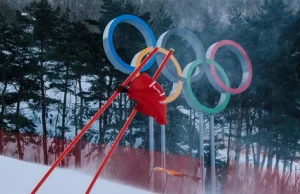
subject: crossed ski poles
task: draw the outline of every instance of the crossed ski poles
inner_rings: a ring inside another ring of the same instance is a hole
[[[60,163],[87,131],[109,106],[112,102],[118,95],[121,91],[121,89],[127,86],[130,82],[141,70],[153,56],[157,53],[158,49],[156,46],[153,50],[142,62],[129,76],[122,84],[117,91],[115,91],[112,95],[107,101],[98,111],[86,125],[81,131],[67,147],[50,168],[31,193],[31,194],[35,194],[43,184],[53,171]],[[85,194],[89,194],[96,181],[100,175],[112,154],[115,149],[122,138],[137,112],[138,110],[134,109],[125,123],[108,153],[105,157],[87,190]],[[166,56],[162,63],[159,67],[153,78],[156,80],[167,63],[172,54],[175,51],[171,49]]]

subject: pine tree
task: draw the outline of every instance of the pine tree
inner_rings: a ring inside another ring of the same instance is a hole
[[[261,122],[265,123],[269,121],[270,125],[266,127],[266,131],[269,135],[267,146],[269,154],[267,165],[268,167],[272,167],[272,157],[276,154],[276,157],[280,157],[279,151],[277,154],[278,148],[278,140],[280,137],[280,131],[278,131],[278,124],[279,124],[282,116],[280,106],[284,98],[281,94],[280,90],[285,85],[286,81],[280,74],[282,73],[282,69],[285,69],[285,63],[278,63],[278,59],[282,58],[282,51],[279,44],[279,39],[281,35],[285,30],[288,25],[293,19],[293,13],[288,10],[288,6],[281,0],[270,1],[266,0],[262,7],[262,11],[258,16],[257,20],[253,19],[250,23],[250,29],[256,32],[259,42],[255,51],[257,55],[252,64],[259,64],[259,67],[255,73],[260,78],[262,82],[257,83],[262,93],[263,98],[260,98],[262,107],[265,113],[263,118],[267,118]]]
[[[28,31],[26,26],[19,22],[19,18],[22,17],[20,11],[15,14],[13,22],[7,22],[13,20],[7,20],[3,18],[1,27],[4,31],[1,37],[1,56],[3,64],[1,64],[3,70],[1,76],[1,81],[4,85],[1,98],[1,128],[8,130],[16,131],[16,139],[19,158],[23,160],[23,154],[21,144],[23,140],[20,139],[20,131],[34,132],[35,125],[32,120],[24,115],[21,110],[21,102],[34,98],[37,87],[35,80],[33,80],[37,68],[36,62],[31,57],[32,52],[30,51],[31,35]],[[13,86],[16,90],[6,91],[6,90],[8,86]],[[16,109],[10,107],[10,111],[5,111],[6,107],[14,105]],[[2,122],[5,118],[6,123]],[[6,25],[7,29],[3,29]]]
[[[72,59],[73,62],[71,68],[73,75],[78,86],[78,92],[73,91],[75,95],[79,97],[79,109],[76,114],[76,118],[74,118],[75,128],[83,129],[85,123],[84,120],[91,118],[85,114],[89,113],[87,109],[88,108],[84,103],[88,101],[89,93],[83,90],[84,76],[93,76],[102,69],[100,61],[101,62],[103,55],[103,51],[99,45],[101,45],[101,37],[99,34],[90,32],[87,26],[81,22],[77,22],[72,24],[72,29],[71,38],[73,41],[70,47],[74,48],[73,53],[74,57]],[[75,153],[76,161],[76,165],[80,167],[80,151],[81,145],[80,141],[76,148],[77,149]],[[90,135],[89,132],[92,134],[92,130],[88,130],[90,131],[83,137],[87,142]],[[95,91],[99,92],[99,88],[95,88]],[[77,130],[75,133],[77,134]],[[77,107],[74,108],[77,109]]]
[[[282,141],[281,139],[279,154],[283,156],[285,167],[287,163],[286,160],[290,159],[291,165],[295,157],[295,153],[299,151],[299,145],[296,140],[300,138],[299,121],[300,123],[299,117],[300,113],[298,108],[299,106],[299,102],[297,97],[299,94],[298,88],[300,84],[299,77],[300,68],[299,67],[299,49],[297,44],[300,40],[299,32],[298,34],[300,20],[299,13],[294,16],[295,20],[290,23],[286,29],[282,34],[279,39],[279,45],[281,50],[281,54],[278,58],[278,62],[284,64],[282,68],[278,73],[277,77],[278,76],[285,81],[278,89],[281,97],[280,102],[280,106],[277,108],[283,113],[282,117],[285,122],[280,126],[280,132],[282,135]]]
[[[38,2],[33,2],[27,6],[26,6],[24,10],[28,15],[27,19],[25,20],[33,29],[33,40],[37,49],[35,56],[37,61],[38,59],[40,67],[39,70],[39,74],[41,106],[41,110],[42,116],[41,116],[43,132],[43,142],[44,160],[44,164],[48,164],[47,143],[47,134],[48,134],[46,122],[47,116],[48,118],[47,111],[48,105],[57,102],[52,99],[47,97],[47,89],[45,85],[45,77],[47,74],[47,68],[46,64],[47,58],[48,53],[51,52],[51,48],[55,45],[54,37],[58,35],[57,32],[57,27],[59,27],[59,21],[60,10],[59,8],[55,10],[50,5],[47,0],[42,0]]]
[[[13,42],[11,43],[14,45],[11,51],[11,56],[13,59],[12,63],[10,67],[13,73],[12,84],[16,90],[15,94],[16,100],[16,109],[15,113],[11,114],[11,123],[15,126],[14,130],[16,133],[17,144],[19,156],[20,159],[23,159],[23,155],[21,147],[20,131],[22,130],[28,132],[34,132],[36,127],[32,120],[28,118],[22,113],[21,108],[21,101],[28,101],[37,97],[36,93],[38,89],[38,85],[36,83],[36,69],[38,69],[38,66],[36,62],[32,57],[32,53],[30,49],[31,41],[31,34],[26,30],[26,26],[22,25],[22,23],[13,24],[13,35],[11,38]],[[21,12],[17,12],[16,19],[22,17],[20,13]]]
[[[66,126],[68,114],[71,108],[67,106],[67,98],[68,94],[71,90],[72,84],[75,78],[72,73],[71,69],[73,62],[74,55],[76,55],[73,50],[75,49],[72,44],[72,28],[69,22],[69,10],[66,10],[62,15],[57,18],[57,28],[52,40],[55,43],[50,53],[49,51],[48,60],[56,61],[53,63],[48,65],[47,81],[50,81],[49,89],[55,89],[63,94],[63,101],[58,103],[58,109],[61,114],[60,124],[58,126],[59,133],[56,132],[55,136],[64,140],[66,138],[65,133],[69,131],[69,127]],[[60,154],[65,148],[65,141],[61,141],[61,145],[56,145],[59,149],[56,153]],[[62,166],[65,166],[64,161],[62,161]]]
[[[287,92],[287,88],[295,84],[289,77],[290,72],[287,67],[291,64],[287,58],[290,58],[289,47],[284,43],[280,44],[280,38],[285,32],[289,24],[293,23],[295,17],[288,7],[283,1],[279,0],[272,1],[266,0],[261,8],[261,11],[255,16],[246,18],[237,13],[232,19],[230,27],[226,33],[230,34],[229,39],[235,40],[245,48],[252,62],[253,68],[253,79],[250,87],[238,98],[233,97],[229,105],[230,109],[234,104],[242,102],[241,106],[242,110],[241,114],[237,111],[242,119],[239,122],[245,127],[240,127],[236,137],[240,143],[236,150],[236,159],[238,162],[240,149],[245,145],[247,150],[249,150],[249,146],[252,145],[252,152],[253,150],[255,168],[257,173],[259,167],[263,167],[266,162],[268,167],[271,167],[274,155],[276,154],[276,159],[275,168],[277,168],[281,159],[286,159],[293,155],[293,151],[287,151],[291,142],[293,142],[291,137],[287,131],[287,128],[293,128],[290,124],[294,125],[299,121],[291,119],[286,113],[290,111],[294,112],[296,103],[290,97],[296,94]],[[247,166],[249,162],[248,151],[246,155]],[[264,150],[262,161],[259,154]],[[291,104],[288,109],[285,104]],[[245,131],[246,136],[242,136],[243,131]],[[287,103],[284,99],[289,99]],[[295,68],[291,71],[295,72]]]
[[[1,70],[0,77],[0,81],[2,82],[1,91],[1,101],[0,122],[0,154],[2,154],[3,150],[3,130],[7,128],[7,123],[4,121],[6,120],[5,113],[6,108],[7,104],[7,97],[6,99],[7,93],[7,87],[10,80],[11,70],[9,67],[9,64],[11,60],[9,54],[9,49],[8,45],[11,35],[11,28],[9,22],[8,22],[6,17],[4,17],[0,12],[0,66]]]

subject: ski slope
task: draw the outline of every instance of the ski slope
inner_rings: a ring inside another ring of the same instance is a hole
[[[0,156],[0,194],[30,194],[32,190],[38,182],[43,176],[49,168],[49,167],[41,165],[30,163],[25,162],[18,160],[6,157]],[[65,169],[56,169],[36,194],[84,194],[89,184],[93,177],[76,171]],[[96,183],[91,193],[92,194],[150,194],[150,192],[145,191],[111,182],[104,180],[99,179]]]

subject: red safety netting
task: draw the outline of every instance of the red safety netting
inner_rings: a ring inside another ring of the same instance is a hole
[[[224,188],[224,193],[226,194],[237,193],[241,192],[245,194],[300,194],[300,173],[296,169],[291,171],[285,170],[287,171],[277,169],[267,168],[268,169],[263,168],[255,167],[251,164],[249,166],[243,165],[238,165],[231,163],[227,169],[226,180]]]
[[[196,189],[198,190],[197,194],[200,193],[202,186],[202,180],[194,180],[188,177],[174,176],[164,172],[164,173],[153,171],[153,167],[162,167],[162,153],[158,152],[152,152],[142,149],[136,149],[128,147],[118,146],[101,175],[101,178],[103,178],[115,181],[136,187],[161,193],[165,190],[165,193],[180,194],[191,194],[196,193]],[[4,145],[2,154],[6,156],[17,158],[22,157],[24,161],[39,163],[44,163],[44,156],[42,144],[42,137],[37,135],[12,132],[2,131]],[[109,148],[109,145],[102,145],[81,141],[80,143],[82,148],[81,153],[81,170],[91,173],[93,175],[99,166]],[[185,156],[166,154],[166,162],[165,168],[171,169],[190,176],[196,176],[199,165],[199,159],[196,159]],[[48,165],[53,164],[57,158],[70,141],[58,138],[47,138],[48,161]],[[74,148],[73,149],[64,160],[64,167],[75,168],[75,156],[79,150]],[[18,147],[18,137],[20,141],[20,147]],[[153,163],[151,163],[151,156],[153,155]],[[97,149],[101,150],[100,155]]]
[[[148,150],[119,146],[115,151],[100,177],[144,189],[154,191],[159,193],[182,194],[201,194],[202,186],[202,180],[196,180],[190,177],[198,177],[199,163],[199,159],[192,158],[185,156],[166,154],[165,166],[163,166],[162,154],[159,152],[149,152]],[[250,164],[249,166],[241,165],[237,166],[232,163],[226,171],[224,189],[224,194],[240,193],[249,194],[300,194],[300,175],[298,171],[286,171],[285,174],[277,170],[271,169],[256,169]],[[0,130],[3,146],[2,155],[17,158],[21,158],[25,161],[44,164],[44,157],[42,143],[43,137],[36,135],[2,131]],[[81,165],[80,170],[85,171],[93,175],[103,160],[104,156],[108,151],[109,145],[104,145],[94,144],[89,142],[81,141],[80,143],[82,148],[80,157]],[[47,138],[48,165],[52,165],[70,141],[65,140],[58,138]],[[78,155],[78,149],[73,149],[67,156],[64,161],[64,167],[75,168],[75,155]],[[177,176],[171,175],[165,172],[153,170],[153,167],[161,167],[181,173],[188,176]],[[153,153],[153,164],[150,157]],[[101,150],[100,155],[98,150]]]

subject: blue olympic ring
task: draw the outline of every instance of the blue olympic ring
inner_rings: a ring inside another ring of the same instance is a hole
[[[113,37],[114,31],[117,25],[122,22],[130,24],[137,28],[142,34],[146,41],[147,48],[148,47],[156,47],[157,43],[157,41],[154,34],[148,24],[146,23],[141,19],[135,16],[131,15],[122,15],[111,21],[106,27],[104,31],[103,40],[103,44],[105,52],[108,58],[113,65],[119,70],[124,73],[128,74],[132,72],[135,68],[136,67],[131,66],[122,60],[117,53],[115,49],[113,41]],[[141,71],[145,71],[149,69],[153,64],[155,62],[155,58],[152,58],[142,69]]]

